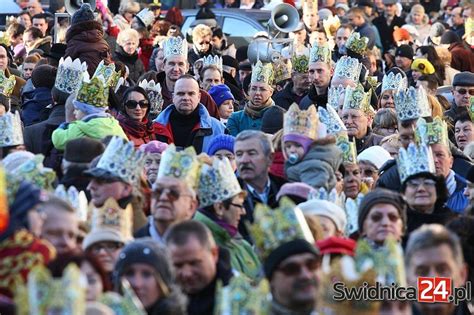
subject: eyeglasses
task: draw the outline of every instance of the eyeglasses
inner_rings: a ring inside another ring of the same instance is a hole
[[[461,89],[456,89],[457,93],[458,93],[462,95],[466,95],[464,94],[469,93],[469,95],[474,96],[474,89],[470,89],[460,88]]]
[[[375,173],[376,175],[378,171],[374,169],[370,168],[369,168],[362,170],[363,175],[367,177],[372,177]]]
[[[99,254],[102,249],[107,253],[109,254],[118,249],[122,248],[123,246],[122,244],[115,242],[103,242],[96,244],[92,245],[90,249],[93,254]]]
[[[129,100],[125,102],[125,106],[129,109],[135,109],[138,104],[142,109],[149,107],[149,102],[145,100],[136,101],[134,100]]]
[[[317,270],[320,264],[320,261],[316,258],[306,260],[303,264],[301,264],[293,262],[292,263],[288,263],[278,268],[277,270],[281,271],[285,276],[295,276],[300,274],[304,266],[308,271],[313,272]]]
[[[153,192],[153,194],[155,198],[159,198],[164,192],[168,198],[171,202],[173,202],[177,200],[181,197],[192,197],[192,195],[188,194],[182,194],[177,187],[166,187],[156,186]]]
[[[421,186],[422,185],[425,187],[433,187],[436,185],[436,181],[435,181],[432,179],[412,179],[407,182],[407,185],[413,188],[417,188]]]
[[[380,222],[383,218],[385,215],[381,213],[378,212],[373,214],[370,217],[373,222]],[[393,213],[390,213],[386,215],[388,217],[391,222],[397,222],[400,218],[401,217],[397,214]]]
[[[244,206],[240,204],[231,203],[229,204],[240,209],[244,209]]]

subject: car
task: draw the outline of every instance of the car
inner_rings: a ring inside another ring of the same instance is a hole
[[[11,1],[2,1],[2,5],[0,7],[0,30],[5,30],[6,26],[6,20],[8,16],[16,16],[20,13],[21,9],[20,8],[15,2]]]

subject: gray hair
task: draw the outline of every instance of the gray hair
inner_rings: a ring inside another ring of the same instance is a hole
[[[274,152],[274,151],[272,143],[265,133],[261,131],[257,130],[245,130],[241,132],[236,136],[235,142],[248,140],[251,139],[258,139],[260,142],[261,147],[265,156],[268,156]]]

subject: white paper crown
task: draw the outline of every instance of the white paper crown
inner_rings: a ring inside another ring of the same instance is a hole
[[[262,82],[267,84],[271,86],[273,83],[274,77],[274,73],[272,64],[270,63],[263,64],[259,59],[253,67],[252,66],[251,81],[253,83],[258,82]]]
[[[113,137],[106,148],[99,161],[96,168],[102,169],[121,179],[127,183],[134,184],[138,183],[143,167],[144,161],[144,156],[143,152],[139,150],[135,150],[133,142],[125,142],[121,137]]]
[[[308,200],[325,200],[333,203],[337,203],[338,197],[337,192],[335,188],[329,192],[323,187],[321,187],[317,190],[312,190],[308,195]]]
[[[317,42],[313,43],[313,44],[311,48],[309,61],[310,63],[314,63],[320,61],[328,64],[331,62],[332,54],[328,44],[318,45],[318,43]]]
[[[23,135],[22,125],[20,115],[18,111],[16,111],[15,114],[8,112],[0,117],[0,147],[6,147],[24,144]]]
[[[404,121],[413,119],[417,119],[421,117],[426,117],[431,116],[431,107],[430,107],[427,95],[423,87],[416,88],[410,87],[409,89],[401,90],[396,92],[394,96],[395,109],[397,113],[398,119],[400,121]]]
[[[136,16],[143,24],[147,27],[153,23],[155,19],[154,13],[147,8],[145,8],[139,12]]]
[[[161,92],[161,87],[160,83],[155,83],[155,81],[153,80],[148,81],[145,79],[138,83],[140,87],[144,89],[147,93],[148,97],[150,101],[150,113],[153,114],[157,114],[162,111],[163,102],[163,98]]]
[[[77,216],[81,222],[86,222],[88,218],[88,203],[87,198],[84,191],[79,192],[74,186],[70,186],[67,190],[64,185],[61,184],[56,187],[54,194],[58,197],[69,203],[76,211]]]
[[[318,110],[319,114],[319,118],[322,123],[326,125],[327,134],[331,135],[335,135],[339,134],[343,132],[347,132],[347,129],[338,114],[335,109],[330,106],[327,106],[327,108],[319,107]]]
[[[242,189],[228,159],[224,158],[221,160],[217,158],[213,158],[213,163],[210,165],[203,163],[200,173],[198,188],[198,196],[200,203],[200,207],[205,207],[231,198],[242,192]]]
[[[400,73],[395,74],[392,72],[388,73],[390,74],[384,75],[383,79],[381,91],[382,92],[389,90],[405,90],[407,87],[408,83],[406,77],[404,76]]]
[[[336,64],[334,73],[333,77],[339,77],[351,79],[352,81],[357,82],[359,81],[359,77],[362,69],[362,64],[356,58],[352,58],[347,56],[342,56]]]
[[[435,168],[433,156],[432,152],[430,147],[424,144],[418,146],[413,143],[410,143],[407,149],[400,148],[398,157],[397,158],[397,164],[400,178],[402,183],[409,177],[421,173],[431,173],[435,174]]]
[[[187,57],[188,50],[186,41],[179,37],[170,37],[163,41],[164,59],[165,57],[165,59],[171,56],[183,56]]]
[[[60,59],[56,77],[55,84],[56,89],[69,94],[72,94],[77,92],[83,80],[83,76],[89,79],[89,76],[87,70],[87,66],[86,62],[81,62],[79,58],[72,60],[70,56],[65,59],[63,58]]]
[[[211,56],[213,55],[208,55],[203,58],[203,68],[207,66],[214,65],[221,71],[222,74],[223,68],[223,62],[222,57],[218,56],[219,55]]]
[[[330,87],[328,90],[328,107],[331,107],[336,110],[336,112],[339,110],[340,104],[339,104],[341,96],[343,96],[345,92],[345,88],[341,85],[337,86],[339,87]]]

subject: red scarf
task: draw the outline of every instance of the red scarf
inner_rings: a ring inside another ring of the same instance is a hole
[[[127,116],[120,113],[117,115],[117,119],[120,125],[126,134],[132,136],[136,138],[152,138],[153,130],[152,123],[149,123],[146,117],[140,122],[131,119]]]

